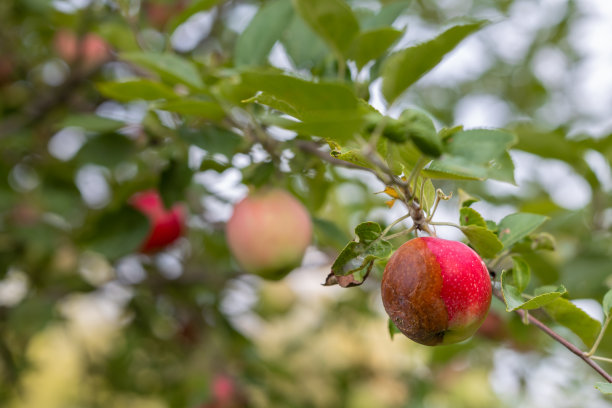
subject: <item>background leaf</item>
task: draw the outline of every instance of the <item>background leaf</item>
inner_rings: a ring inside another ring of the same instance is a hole
[[[484,25],[484,21],[455,26],[449,29],[434,39],[419,45],[399,51],[388,58],[383,65],[382,72],[382,76],[383,80],[382,89],[383,94],[389,104],[390,104],[408,88],[412,84],[442,61],[443,57],[452,50],[466,37],[479,29]]]
[[[343,0],[294,0],[294,4],[297,10],[303,18],[311,27],[316,32],[334,49],[341,55],[345,55],[353,40],[359,34],[359,24],[350,7]]]
[[[120,82],[106,82],[98,83],[97,87],[101,94],[110,98],[123,102],[127,102],[140,99],[143,100],[174,99],[178,97],[171,88],[161,83],[155,81],[143,79]]]
[[[382,27],[362,32],[354,39],[348,54],[348,58],[355,61],[359,69],[363,68],[369,61],[377,59],[383,55],[403,34],[401,31],[387,27]]]
[[[558,298],[542,307],[555,321],[571,330],[574,333],[582,340],[586,347],[592,347],[601,329],[601,323],[590,316],[585,312],[570,301],[563,298]]]
[[[503,271],[501,277],[501,284],[502,292],[506,306],[506,310],[509,312],[519,309],[528,310],[537,309],[547,304],[552,302],[567,292],[565,288],[562,285],[555,289],[546,293],[542,293],[527,300],[522,297],[518,288],[508,282],[508,275],[512,273],[509,271]]]
[[[187,59],[174,54],[166,53],[140,52],[121,53],[120,57],[125,60],[148,69],[159,75],[161,79],[172,84],[181,83],[196,89],[201,89],[204,85],[197,68],[195,64]]]
[[[526,288],[529,283],[531,277],[531,273],[529,265],[524,259],[518,256],[513,256],[512,259],[513,264],[512,273],[513,281],[517,288],[519,292],[523,292]]]
[[[290,0],[275,0],[264,4],[253,18],[247,27],[241,34],[236,42],[235,51],[235,64],[238,66],[259,66],[266,65],[269,53],[274,45],[281,37],[284,31],[292,21],[293,12],[293,8]]]
[[[522,213],[508,215],[499,222],[499,238],[505,248],[509,248],[517,242],[531,233],[546,221],[548,217],[536,214]]]
[[[610,313],[612,309],[612,290],[611,288],[605,295],[603,299],[603,310],[606,317],[610,316]]]

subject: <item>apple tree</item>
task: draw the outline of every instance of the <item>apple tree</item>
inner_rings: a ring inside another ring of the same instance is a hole
[[[605,78],[592,87],[589,67],[599,61],[589,52],[599,18],[573,2],[493,1],[319,0],[110,0],[4,1],[0,7],[0,401],[8,406],[270,407],[537,406],[543,395],[556,406],[574,406],[588,400],[596,407],[610,406],[612,362],[612,233],[612,138],[606,118]],[[545,376],[557,372],[556,383]]]

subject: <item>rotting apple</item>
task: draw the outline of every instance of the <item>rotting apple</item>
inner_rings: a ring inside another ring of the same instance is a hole
[[[149,218],[151,226],[148,235],[142,244],[140,250],[142,252],[153,252],[161,249],[172,243],[182,235],[184,229],[185,219],[185,212],[182,204],[176,204],[170,209],[166,209],[158,192],[154,190],[148,190],[133,195],[130,199],[130,204]]]
[[[263,189],[248,196],[235,206],[233,214],[227,223],[226,230],[227,242],[232,253],[243,269],[247,272],[255,274],[267,279],[276,280],[281,279],[300,264],[306,249],[312,240],[312,223],[308,212],[298,200],[285,191],[277,189]]]
[[[415,342],[426,345],[444,345],[458,342],[471,337],[485,319],[490,306],[492,291],[489,273],[481,258],[471,248],[460,242],[431,237],[422,237],[410,240],[398,248],[388,261],[383,276],[381,288],[383,304],[388,315],[400,331]]]

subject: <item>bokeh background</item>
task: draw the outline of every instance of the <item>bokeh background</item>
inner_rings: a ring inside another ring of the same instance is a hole
[[[612,401],[592,387],[597,378],[580,360],[511,314],[495,299],[488,319],[474,339],[454,346],[426,348],[401,337],[390,339],[376,275],[360,288],[321,287],[336,253],[351,239],[353,227],[366,219],[387,223],[404,214],[401,207],[386,208],[382,184],[365,171],[329,168],[321,180],[296,177],[286,183],[314,215],[316,238],[300,267],[278,283],[243,274],[229,255],[222,230],[234,203],[246,195],[250,171],[270,158],[257,142],[210,151],[194,144],[177,148],[172,135],[179,132],[171,115],[144,101],[103,97],[95,84],[142,75],[138,68],[117,58],[119,53],[132,50],[171,51],[194,59],[202,71],[213,76],[232,68],[235,43],[265,1],[3,0],[0,6],[0,405],[10,407],[444,407],[611,407]],[[544,229],[557,237],[556,251],[528,255],[535,285],[564,283],[576,304],[601,321],[601,297],[612,285],[612,175],[609,164],[612,157],[612,5],[608,0],[413,1],[398,9],[392,26],[406,31],[396,49],[432,38],[452,22],[466,17],[490,19],[491,24],[467,39],[435,69],[418,82],[388,114],[394,116],[414,105],[431,113],[438,127],[501,127],[515,132],[520,140],[511,153],[516,169],[516,186],[495,181],[435,183],[449,193],[460,187],[483,199],[473,207],[493,221],[520,210],[551,216]],[[172,192],[174,179],[165,171],[174,156],[182,159],[193,173],[176,198],[188,208],[188,234],[160,253],[107,256],[88,244],[104,240],[120,247],[129,234],[116,207],[140,187],[161,186]],[[266,64],[300,75],[329,76],[329,52],[296,14],[289,32],[274,45]],[[347,1],[362,20],[394,2]],[[443,204],[436,217],[441,221],[455,221],[459,205],[455,198]],[[283,158],[286,168],[316,166],[309,158],[287,151]],[[369,103],[384,112],[379,79],[368,85]],[[348,65],[352,80],[368,83],[368,72]],[[612,333],[606,334],[599,353],[612,358]],[[272,128],[269,133],[280,142],[294,139],[293,133]],[[453,228],[438,227],[440,237],[463,239]],[[580,339],[562,327],[554,328],[580,347]],[[75,37],[91,46],[80,52]]]

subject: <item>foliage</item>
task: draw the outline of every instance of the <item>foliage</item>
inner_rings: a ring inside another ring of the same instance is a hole
[[[10,406],[164,406],[175,407],[250,406],[515,406],[521,397],[501,401],[495,386],[481,386],[499,363],[499,350],[549,352],[544,335],[509,311],[521,310],[556,328],[610,373],[612,285],[612,235],[610,229],[612,134],[577,134],[576,126],[592,117],[580,110],[552,124],[541,118],[561,92],[531,69],[551,48],[576,65],[580,55],[567,48],[581,14],[568,5],[557,20],[534,28],[525,53],[513,60],[488,35],[528,1],[467,2],[457,9],[446,2],[311,0],[227,1],[218,0],[57,2],[5,0],[0,5],[0,260],[0,404]],[[506,305],[490,313],[500,319],[491,333],[484,329],[467,343],[430,350],[389,335],[397,332],[380,312],[379,283],[386,260],[399,245],[418,234],[453,234],[452,227],[484,258]],[[269,283],[244,274],[229,254],[223,228],[232,205],[248,187],[273,186],[286,189],[301,200],[312,216],[316,239],[302,269],[281,282]],[[161,253],[137,253],[149,226],[147,219],[127,204],[133,193],[155,188],[167,207],[182,201],[190,213],[187,235]],[[468,96],[487,94],[504,102],[510,113],[499,130],[486,123],[469,127],[457,122],[457,110]],[[490,53],[469,76],[443,70],[470,41],[476,41]],[[541,169],[553,163],[587,186],[591,196],[576,208],[568,205],[581,191],[558,193],[566,180],[556,180],[553,189]],[[602,303],[601,320],[586,313],[575,298]],[[103,41],[92,59],[84,40],[89,32]],[[609,400],[610,384],[598,383],[600,407]],[[58,38],[59,31],[74,33],[72,49]],[[324,284],[359,287],[339,291],[319,286]],[[594,388],[594,373],[580,386]],[[415,36],[414,27],[426,27],[426,35]],[[483,15],[497,16],[489,21],[474,19]],[[457,223],[442,220],[449,212]]]

